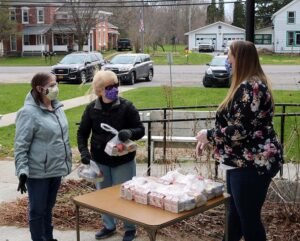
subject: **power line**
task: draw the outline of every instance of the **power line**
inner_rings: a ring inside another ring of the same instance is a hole
[[[194,6],[209,5],[216,4],[216,5],[220,3],[212,3],[202,2],[196,3],[189,0],[166,1],[155,1],[157,0],[152,1],[150,0],[142,2],[143,1],[139,1],[133,0],[135,1],[110,2],[112,1],[106,2],[80,2],[82,3],[74,2],[70,3],[66,2],[65,3],[57,2],[47,2],[47,3],[39,1],[30,1],[22,2],[22,4],[17,4],[20,5],[25,6],[30,4],[34,4],[34,7],[45,7],[45,4],[46,5],[54,7],[75,8],[73,7],[84,8],[96,7],[107,8],[123,8],[150,7],[169,7]],[[8,4],[10,1],[6,0],[5,1],[1,1],[2,4],[0,6],[7,7],[11,7],[16,5]],[[237,1],[234,1],[230,2],[224,2],[223,4],[237,3],[235,2]],[[110,5],[106,5],[104,4],[106,4],[111,4]],[[157,3],[155,4],[151,4],[152,3]],[[241,2],[247,2],[245,1],[247,0]],[[145,3],[149,3],[149,4],[145,4]],[[114,4],[116,5],[111,5],[112,4]],[[135,3],[137,4],[132,4]]]

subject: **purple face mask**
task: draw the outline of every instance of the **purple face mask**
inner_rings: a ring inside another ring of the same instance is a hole
[[[114,87],[110,89],[105,89],[105,97],[108,99],[113,101],[117,99],[118,97],[118,92],[119,94],[118,88]]]

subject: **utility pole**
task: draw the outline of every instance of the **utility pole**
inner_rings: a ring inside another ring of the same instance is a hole
[[[249,42],[254,42],[254,30],[255,22],[254,24],[255,12],[255,0],[247,0],[246,3],[246,40],[251,41]]]
[[[140,11],[140,27],[139,31],[141,32],[141,52],[144,53],[144,34],[145,30],[144,25],[144,0],[143,0],[142,5],[142,9]]]

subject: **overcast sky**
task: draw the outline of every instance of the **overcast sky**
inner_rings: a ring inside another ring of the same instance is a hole
[[[225,18],[228,20],[232,21],[233,19],[233,7],[234,3],[226,3],[228,4],[224,4],[225,8]],[[232,2],[235,0],[224,0],[224,2]]]

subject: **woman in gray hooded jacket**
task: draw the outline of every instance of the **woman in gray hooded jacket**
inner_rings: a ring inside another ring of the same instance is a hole
[[[31,82],[32,90],[26,95],[24,106],[18,111],[16,121],[15,146],[15,158],[16,174],[19,179],[18,191],[25,193],[28,188],[29,204],[29,224],[32,241],[56,241],[53,237],[52,214],[52,210],[55,204],[57,193],[60,186],[62,176],[69,174],[71,170],[71,161],[72,155],[69,141],[68,124],[65,114],[62,108],[62,104],[56,100],[58,93],[58,88],[55,75],[47,73],[37,73],[33,78]]]

